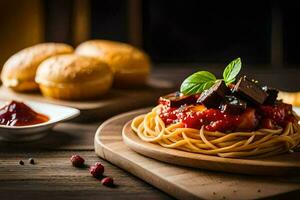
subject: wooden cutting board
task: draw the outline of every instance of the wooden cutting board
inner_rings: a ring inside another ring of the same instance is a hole
[[[174,87],[172,83],[168,81],[156,79],[150,79],[145,87],[138,89],[112,89],[108,94],[101,98],[95,100],[81,101],[68,101],[48,98],[44,97],[39,93],[17,93],[3,86],[0,87],[0,99],[5,100],[17,100],[24,101],[28,100],[49,103],[73,107],[78,109],[82,112],[77,120],[85,121],[89,120],[106,118],[115,114],[151,105],[156,103],[158,97],[165,94],[173,91]]]
[[[133,151],[123,142],[122,135],[123,126],[134,117],[145,112],[149,109],[142,109],[134,111],[116,116],[103,123],[97,130],[94,141],[96,154],[101,157],[120,167],[138,177],[178,199],[252,199],[272,197],[279,198],[279,197],[290,198],[299,196],[300,192],[300,176],[254,176],[217,172],[193,168],[179,166],[158,161],[144,156]],[[175,157],[170,158],[176,161]]]

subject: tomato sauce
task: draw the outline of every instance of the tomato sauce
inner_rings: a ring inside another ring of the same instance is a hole
[[[24,103],[15,101],[11,101],[11,102],[0,109],[0,123],[1,125],[14,126],[22,126],[38,124],[43,123],[49,121],[49,117],[45,115],[36,112]]]
[[[159,116],[165,123],[167,125],[179,122],[183,123],[186,128],[191,128],[200,129],[203,125],[206,131],[212,131],[230,132],[235,131],[253,131],[262,128],[275,129],[284,128],[288,122],[293,122],[296,120],[292,112],[292,106],[288,104],[283,103],[279,103],[272,106],[267,106],[263,105],[256,107],[249,107],[243,112],[239,114],[232,114],[224,112],[218,109],[206,109],[204,105],[183,105],[179,107],[170,107],[170,106],[161,104],[162,106],[159,112]]]

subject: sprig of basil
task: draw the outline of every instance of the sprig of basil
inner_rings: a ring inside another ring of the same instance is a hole
[[[224,82],[225,80],[226,85],[227,85],[234,82],[236,77],[240,71],[241,69],[241,60],[242,59],[238,58],[229,63],[225,69],[224,68],[223,77]]]
[[[185,79],[180,88],[180,92],[184,94],[185,95],[191,95],[203,92],[203,91],[208,89],[214,85],[217,80],[214,74],[211,73],[207,71],[200,71],[191,75]],[[237,76],[241,69],[241,60],[240,58],[236,58],[236,59],[229,63],[225,69],[224,70],[223,75],[223,79],[226,84],[227,85],[234,82]]]
[[[207,89],[209,89],[215,83],[217,79],[216,79],[215,75],[207,71],[200,71],[191,75],[187,78],[184,81],[181,85],[180,90],[184,95],[190,95],[200,93]]]

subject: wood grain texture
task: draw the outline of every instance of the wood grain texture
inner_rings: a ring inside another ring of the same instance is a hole
[[[116,116],[103,123],[98,130],[95,136],[95,152],[101,157],[137,176],[160,189],[177,198],[182,199],[249,199],[277,197],[289,197],[289,195],[299,195],[300,191],[300,176],[271,177],[267,176],[252,176],[215,172],[198,169],[187,168],[161,162],[148,158],[136,153],[124,144],[121,134],[122,129],[126,122],[136,116],[145,112],[145,110],[141,110],[135,111]],[[172,155],[170,159],[175,159]]]
[[[96,157],[93,149],[94,145],[93,142],[96,129],[102,123],[98,117],[89,119],[89,120],[98,122],[92,123],[89,121],[82,123],[62,123],[56,126],[47,136],[40,140],[28,143],[22,143],[18,144],[5,142],[0,141],[0,199],[18,200],[35,199],[65,199],[69,200],[90,199],[141,199],[145,200],[160,199],[172,199],[160,191],[109,163]],[[173,174],[175,183],[183,177],[188,180],[194,178],[195,186],[187,184],[183,187],[189,187],[196,188],[204,196],[204,192],[208,189],[206,197],[212,199],[222,199],[230,194],[236,195],[236,199],[242,195],[247,185],[239,187],[239,191],[234,192],[236,185],[241,184],[241,181],[235,181],[239,176],[234,174],[232,179],[221,173],[213,173],[202,170],[193,170],[192,173],[181,174],[177,176]],[[243,68],[242,74],[247,74],[280,89],[285,90],[295,91],[299,90],[300,78],[300,70],[297,68],[294,69],[286,68],[280,71],[274,70],[267,66],[248,66]],[[270,199],[297,199],[300,192],[297,188],[300,181],[298,177],[287,177],[283,178],[277,177],[262,177],[269,186],[264,186],[264,182],[256,181],[257,178],[250,176],[241,176],[245,180],[252,182],[253,193],[262,193],[266,196],[266,191],[275,195]],[[214,72],[217,76],[224,64],[214,65],[173,63],[175,64],[162,64],[153,69],[152,77],[159,79],[165,79],[174,81],[178,86],[185,77],[190,74],[199,70],[208,70]],[[69,156],[76,153],[82,155],[86,159],[89,164],[99,161],[103,162],[106,167],[106,174],[114,177],[119,187],[111,189],[103,187],[84,170],[80,171],[69,166]],[[116,149],[120,143],[120,150],[124,151],[124,156],[132,157],[132,151],[128,148],[124,148],[122,143],[115,140],[117,139],[121,140],[121,136],[105,136],[103,140],[114,142],[116,146],[111,148]],[[39,164],[31,167],[26,164],[22,167],[16,164],[21,158],[26,162],[28,157],[34,157]],[[168,165],[164,168],[160,168],[160,172],[167,173],[168,177],[174,172],[167,172],[171,169],[179,170],[179,172],[186,172],[186,168]],[[157,161],[145,158],[137,154],[134,154],[141,163],[148,163],[155,168],[157,165]],[[279,182],[284,184],[287,191],[291,192],[279,194],[279,192],[274,193],[277,189]],[[105,130],[113,132],[122,130],[122,124],[107,129]],[[152,183],[153,182],[160,182],[160,179],[153,175],[145,181]],[[113,163],[127,165],[126,161],[120,160],[116,157]],[[137,167],[132,167],[129,164],[126,169],[133,172]],[[224,192],[223,184],[232,186]],[[109,150],[105,150],[108,152],[106,156],[110,156]],[[256,191],[257,188],[261,188],[261,192]],[[216,194],[212,194],[210,190],[214,190]],[[125,118],[124,123],[129,120]],[[177,193],[181,194],[180,189]],[[142,174],[144,170],[140,170]]]
[[[158,191],[149,185],[115,167],[109,163],[100,159],[91,151],[77,151],[72,152],[64,151],[52,151],[39,153],[35,151],[21,152],[23,153],[0,153],[0,199],[88,199],[131,199],[135,198],[152,199],[171,199],[166,195]],[[101,185],[100,181],[92,177],[88,171],[87,166],[99,161],[105,166],[105,175],[113,177],[116,184],[114,188],[105,187]],[[84,157],[87,167],[82,169],[73,167],[70,162],[70,156],[74,154],[78,154]],[[36,164],[28,164],[28,157],[34,157]],[[23,166],[18,164],[21,159],[26,163]]]
[[[143,107],[149,105],[155,104],[158,97],[174,90],[173,85],[170,81],[166,81],[159,79],[155,79],[151,78],[145,87],[141,88],[131,89],[114,89],[110,90],[108,94],[101,98],[93,100],[79,101],[70,101],[47,98],[43,97],[40,93],[17,93],[9,89],[4,87],[5,86],[0,87],[0,98],[6,100],[11,100],[11,99],[23,101],[29,100],[55,104],[73,107],[79,109],[81,113],[77,120],[84,121],[99,120],[99,118],[103,119],[111,116],[115,114]]]

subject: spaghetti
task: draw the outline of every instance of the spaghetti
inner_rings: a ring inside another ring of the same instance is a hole
[[[213,155],[228,158],[235,158],[255,156],[258,157],[264,157],[278,154],[290,151],[297,148],[300,142],[300,127],[298,123],[289,122],[284,128],[278,129],[261,129],[250,132],[241,132],[223,133],[218,131],[212,132],[205,130],[203,126],[200,130],[192,128],[185,128],[183,123],[180,122],[167,125],[164,122],[160,117],[158,113],[159,105],[152,109],[152,111],[144,115],[140,115],[133,119],[131,126],[133,130],[143,141],[156,143],[162,146],[162,147],[209,155]],[[298,119],[298,117],[294,112],[294,116]]]

